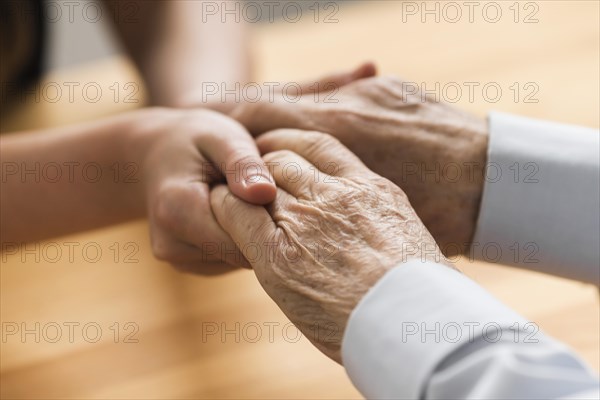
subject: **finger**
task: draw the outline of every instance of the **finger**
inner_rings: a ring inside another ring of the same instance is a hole
[[[321,192],[316,188],[320,182],[326,182],[330,177],[324,173],[319,173],[315,166],[299,155],[289,150],[280,150],[263,155],[263,157],[270,169],[277,185],[296,198],[310,199],[314,199],[314,193]]]
[[[302,98],[298,103],[291,103],[284,101],[265,101],[254,103],[246,103],[239,106],[231,112],[230,116],[239,122],[255,136],[268,131],[279,128],[317,129],[314,122],[320,118],[311,115],[314,108],[313,99]],[[333,74],[322,78],[316,81],[300,85],[302,93],[307,93],[331,90],[343,86],[360,79],[372,77],[376,74],[376,69],[373,63],[365,63],[353,71],[349,72]]]
[[[165,261],[169,263],[182,272],[186,272],[207,275],[212,275],[219,274],[235,270],[241,267],[246,268],[250,268],[249,264],[240,253],[235,258],[233,254],[228,255],[224,259],[216,258],[214,254],[178,240],[174,237],[165,232],[158,229],[151,229],[151,235],[152,249],[155,257],[160,260]],[[216,254],[217,258],[222,255]]]
[[[264,245],[269,242],[269,238],[275,234],[276,230],[276,225],[267,211],[264,207],[250,204],[241,200],[232,194],[228,187],[220,185],[211,190],[211,206],[218,222],[221,226],[237,244],[241,249],[245,249],[247,258],[250,263],[254,268],[261,266],[264,258],[255,256],[254,252],[250,254],[253,249],[264,249]]]
[[[152,204],[153,210],[152,217],[153,248],[163,254],[161,258],[172,263],[207,263],[222,260],[233,266],[240,267],[248,267],[248,264],[230,237],[217,222],[210,206],[209,188],[203,184],[176,179],[172,179],[160,189],[156,201]]]
[[[273,201],[276,195],[276,189],[273,179],[260,155],[253,138],[239,123],[219,115],[217,118],[221,119],[218,125],[222,131],[225,124],[224,131],[201,136],[197,144],[203,151],[204,155],[212,161],[226,178],[231,191],[240,198],[254,204],[267,204]]]
[[[255,136],[274,129],[285,127],[303,129],[307,123],[311,110],[305,106],[301,98],[298,103],[291,103],[283,101],[264,101],[256,103],[244,103],[238,107],[229,115],[244,126],[251,134]]]
[[[321,132],[297,130],[293,129],[279,129],[260,136],[256,141],[259,148],[263,154],[286,149],[291,151],[299,155],[321,171],[332,176],[351,176],[368,171],[367,168],[358,157],[332,136]]]
[[[301,85],[302,93],[312,93],[332,90],[343,86],[360,79],[376,76],[376,68],[373,62],[365,62],[353,70],[330,74],[323,77],[313,82],[308,82]]]

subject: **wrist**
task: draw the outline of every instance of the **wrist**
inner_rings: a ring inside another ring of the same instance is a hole
[[[124,137],[124,158],[137,164],[142,167],[149,153],[156,143],[167,134],[175,134],[169,126],[174,127],[174,122],[183,115],[180,110],[158,107],[150,107],[131,112],[124,116],[123,125],[120,127]]]
[[[173,122],[181,114],[175,110],[164,108],[153,107],[134,111],[124,115],[118,130],[122,140],[121,147],[123,151],[120,158],[123,166],[135,171],[134,176],[126,181],[128,184],[124,193],[124,199],[125,205],[144,215],[146,211],[146,198],[149,174],[152,164],[149,160],[157,144],[165,135],[174,134],[167,126],[173,126]]]

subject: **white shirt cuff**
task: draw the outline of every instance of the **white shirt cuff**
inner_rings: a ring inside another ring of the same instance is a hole
[[[342,360],[348,374],[357,388],[368,398],[399,398],[413,399],[420,398],[431,375],[444,358],[462,346],[483,337],[487,341],[494,342],[502,339],[509,329],[520,329],[528,322],[509,309],[468,278],[456,271],[441,265],[412,260],[389,271],[366,295],[351,314],[342,343]]]
[[[597,284],[600,278],[600,141],[598,130],[542,121],[493,112],[489,117],[490,137],[488,151],[488,162],[481,207],[476,232],[471,250],[473,256],[484,261],[518,266]]]

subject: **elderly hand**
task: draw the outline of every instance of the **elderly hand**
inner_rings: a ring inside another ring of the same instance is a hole
[[[349,315],[366,292],[391,268],[410,258],[417,258],[445,262],[434,240],[419,219],[402,190],[389,181],[372,172],[351,152],[332,137],[321,133],[279,129],[258,138],[259,149],[267,153],[264,158],[271,170],[278,188],[276,201],[267,208],[249,204],[239,199],[225,186],[218,186],[211,193],[211,205],[219,223],[237,244],[252,266],[262,286],[290,319],[320,350],[340,363],[340,346]]]
[[[405,191],[418,214],[440,245],[445,254],[452,255],[466,251],[473,237],[482,193],[487,144],[487,131],[485,121],[423,96],[415,87],[393,78],[370,78],[351,83],[325,97],[304,96],[297,104],[280,101],[241,105],[231,114],[255,134],[278,128],[293,128],[323,131],[336,137],[351,150],[373,171],[391,180]]]

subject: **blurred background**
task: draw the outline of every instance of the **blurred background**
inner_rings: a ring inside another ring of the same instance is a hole
[[[34,244],[1,254],[0,303],[2,330],[0,357],[1,398],[92,398],[155,399],[204,398],[360,398],[341,368],[318,352],[294,328],[260,288],[249,270],[218,277],[208,278],[180,274],[152,257],[145,220]],[[523,1],[477,2],[472,10],[462,2],[350,1],[275,2],[282,10],[288,2],[303,11],[300,19],[275,13],[276,19],[251,23],[251,39],[256,81],[307,81],[331,71],[348,69],[368,59],[376,62],[382,74],[395,74],[437,94],[440,99],[481,116],[495,110],[598,128],[600,124],[600,3],[596,1]],[[0,132],[65,125],[142,107],[146,100],[143,81],[118,42],[110,18],[85,18],[82,10],[93,11],[88,1],[77,1],[71,19],[64,1],[50,1],[63,14],[46,19],[48,43],[43,80],[38,84],[39,99],[33,96],[2,115]],[[463,261],[459,266],[475,280],[550,334],[572,346],[595,370],[600,370],[598,291],[583,284],[491,264]],[[42,93],[67,82],[94,83],[105,93],[94,103],[77,91],[72,99],[65,95],[52,102]]]

